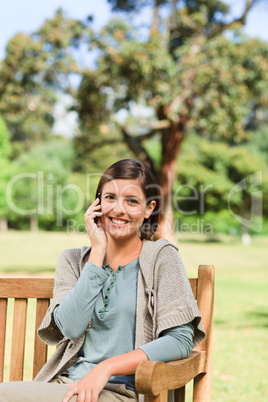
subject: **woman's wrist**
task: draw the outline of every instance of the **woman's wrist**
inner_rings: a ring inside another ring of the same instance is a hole
[[[105,248],[101,247],[92,247],[90,253],[89,257],[88,262],[90,262],[97,266],[102,267],[106,252]]]

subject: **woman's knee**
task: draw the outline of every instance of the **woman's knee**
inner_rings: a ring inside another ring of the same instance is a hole
[[[68,390],[68,387],[64,385],[46,383],[44,382],[7,382],[0,384],[0,402],[49,402],[61,402]],[[76,396],[71,399],[71,402],[76,402],[77,398]]]

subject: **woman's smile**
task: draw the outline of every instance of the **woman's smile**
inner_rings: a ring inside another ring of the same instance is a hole
[[[120,218],[109,217],[109,218],[114,225],[119,226],[123,226],[130,222],[129,220],[125,220]]]

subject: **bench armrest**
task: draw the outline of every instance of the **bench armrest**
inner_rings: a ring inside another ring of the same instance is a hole
[[[205,351],[193,351],[189,357],[185,359],[165,363],[154,361],[146,361],[140,362],[136,370],[135,379],[135,383],[137,391],[140,394],[152,395],[156,396],[159,395],[162,390],[167,389],[176,389],[185,385],[199,374],[206,372],[207,352]]]

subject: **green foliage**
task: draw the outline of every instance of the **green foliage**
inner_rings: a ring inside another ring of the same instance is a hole
[[[246,140],[243,145],[249,152],[253,152],[258,154],[261,159],[268,165],[268,125],[266,124],[265,124],[255,129],[250,131]]]
[[[31,152],[22,155],[13,163],[14,173],[12,180],[10,181],[9,188],[7,195],[7,200],[9,207],[9,218],[11,227],[19,228],[25,225],[29,226],[29,219],[34,216],[39,222],[41,227],[48,229],[64,226],[69,215],[68,211],[76,210],[77,203],[79,205],[78,195],[76,186],[68,186],[68,182],[71,172],[71,167],[73,160],[73,151],[69,142],[58,140],[40,144],[33,148]]]
[[[248,219],[252,200],[252,196],[259,198],[260,194],[253,193],[256,189],[253,182],[256,173],[261,171],[262,177],[263,214],[267,217],[267,211],[268,203],[265,195],[268,182],[267,174],[265,172],[267,165],[257,155],[241,146],[230,147],[226,144],[218,142],[211,142],[195,135],[191,134],[185,140],[179,162],[179,169],[177,177],[177,182],[174,188],[174,200],[175,216],[181,224],[186,222],[190,225],[198,221],[203,221],[203,226],[210,223],[213,227],[214,233],[223,232],[229,234],[233,227],[239,232],[241,231],[241,225],[230,212],[243,218]],[[232,195],[232,191],[238,183],[241,183],[241,190],[236,192]],[[242,188],[243,181],[245,181],[245,189]]]
[[[226,138],[232,142],[240,142],[245,136],[244,125],[245,127],[245,120],[250,113],[252,106],[267,107],[268,80],[267,69],[268,54],[266,44],[256,40],[251,40],[241,37],[239,43],[231,42],[222,36],[216,38],[206,43],[204,47],[204,53],[199,55],[196,68],[196,91],[198,98],[193,111],[193,125],[199,133],[205,134],[209,138],[217,137]],[[188,68],[192,68],[189,64]]]
[[[8,182],[11,176],[12,172],[11,166],[9,158],[8,158],[11,152],[10,134],[4,121],[0,114],[0,218],[6,218],[7,213],[8,209],[6,204],[5,195],[5,189]]]
[[[0,116],[0,160],[9,157],[9,156],[11,152],[10,138],[10,134],[4,121],[1,115]]]
[[[43,86],[42,79],[40,75],[44,68],[44,57],[40,43],[34,41],[28,36],[23,34],[19,34],[11,39],[8,44],[6,57],[2,64],[0,80],[0,109],[11,131],[13,141],[23,141],[23,147],[29,149],[31,141],[46,138],[49,129],[53,121],[53,104],[56,99],[52,91]]]
[[[13,158],[24,151],[28,151],[33,144],[48,139],[54,120],[54,106],[58,98],[56,91],[73,92],[68,77],[73,74],[78,72],[78,67],[71,53],[71,48],[77,48],[81,41],[86,28],[81,22],[66,18],[60,9],[52,20],[47,20],[37,33],[29,35],[20,33],[10,40],[6,49],[6,58],[1,62],[0,87],[0,110],[12,134],[13,150]]]

